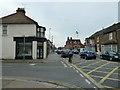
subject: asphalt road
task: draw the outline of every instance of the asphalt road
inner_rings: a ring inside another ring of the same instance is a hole
[[[92,82],[93,80],[95,84],[96,83],[100,85],[104,88],[115,90],[116,89],[120,89],[120,61],[112,61],[100,59],[99,58],[95,59],[91,59],[87,60],[83,59],[80,58],[79,57],[80,56],[75,56],[79,58],[74,58],[73,63],[76,68],[82,72],[84,72],[82,73],[86,76],[88,76],[88,77]]]
[[[50,54],[46,62],[42,63],[3,63],[2,66],[2,74],[3,78],[14,78],[19,79],[21,78],[28,79],[28,78],[32,80],[34,79],[35,80],[41,80],[48,81],[54,83],[58,83],[62,85],[65,85],[66,87],[75,88],[87,88],[85,89],[93,88],[97,90],[98,86],[97,86],[90,81],[78,70],[72,65],[67,62],[66,59],[62,59],[59,55],[55,54]],[[3,88],[5,84],[4,83],[3,81]]]

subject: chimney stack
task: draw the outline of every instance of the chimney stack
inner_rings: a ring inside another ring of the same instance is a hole
[[[18,14],[18,12],[21,12],[25,14],[25,9],[23,8],[19,8],[16,10]]]

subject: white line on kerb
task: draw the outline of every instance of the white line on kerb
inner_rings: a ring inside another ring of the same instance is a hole
[[[86,78],[85,80],[89,85],[90,83]]]
[[[85,77],[81,74],[80,75],[81,77]]]

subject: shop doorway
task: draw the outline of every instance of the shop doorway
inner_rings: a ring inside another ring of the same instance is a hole
[[[42,46],[38,46],[37,49],[37,59],[43,59],[43,47]]]

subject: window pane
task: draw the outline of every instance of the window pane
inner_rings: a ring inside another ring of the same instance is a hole
[[[18,43],[17,46],[17,56],[24,56],[22,55],[28,56],[32,56],[32,43],[31,42],[27,43],[29,42],[25,43],[25,52],[24,49],[24,44],[22,43]]]
[[[41,32],[44,32],[44,30],[45,29],[41,28]]]
[[[3,33],[1,34],[6,35],[7,35],[7,25],[3,25]]]
[[[3,35],[7,35],[7,30],[3,30]]]

